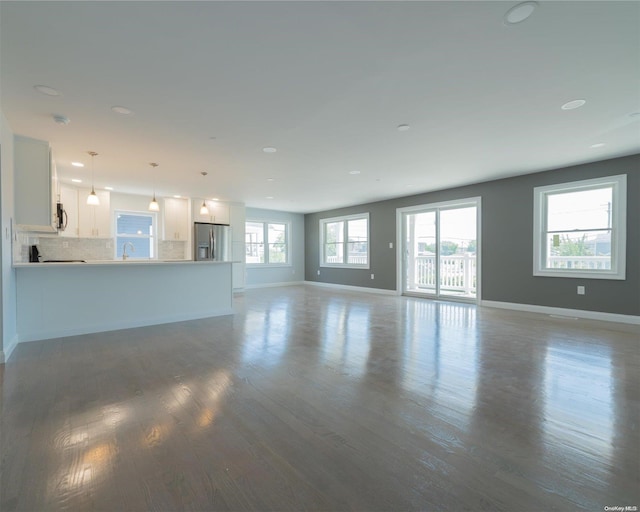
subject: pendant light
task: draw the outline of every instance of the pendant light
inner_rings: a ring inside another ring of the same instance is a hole
[[[87,205],[98,206],[100,205],[100,201],[98,197],[95,192],[94,185],[94,157],[98,155],[98,153],[93,151],[88,151],[88,153],[91,157],[91,165],[92,183],[92,187],[91,192],[87,198]]]
[[[155,163],[151,163],[149,164],[153,169],[153,174],[154,176],[152,181],[153,183],[153,197],[148,207],[149,211],[154,211],[156,212],[160,210],[159,205],[156,199],[155,192],[155,169],[159,164]]]
[[[203,202],[202,205],[200,209],[200,215],[209,215],[209,211],[205,201],[203,198]],[[204,171],[202,171],[201,174],[204,177],[206,177],[208,173]]]

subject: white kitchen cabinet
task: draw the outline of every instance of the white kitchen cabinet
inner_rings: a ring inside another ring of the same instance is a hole
[[[232,288],[235,290],[243,290],[245,287],[245,263],[232,263]]]
[[[230,224],[232,227],[232,238],[233,242],[240,242],[244,247],[245,239],[245,231],[246,209],[244,204],[240,203],[232,203],[229,205],[230,219]]]
[[[62,231],[58,231],[59,235],[65,237],[78,237],[79,233],[78,227],[79,215],[79,200],[78,189],[64,184],[59,184],[59,199],[66,213],[66,228]]]
[[[245,249],[245,231],[246,209],[243,203],[232,203],[229,205],[230,217],[230,224],[232,228],[232,285],[234,290],[239,290],[244,289],[245,285],[246,264],[245,263],[246,256]]]
[[[245,273],[246,269],[245,258],[245,242],[243,238],[242,242],[233,241],[232,246],[232,286],[234,290],[240,290],[245,288]],[[233,227],[232,232],[236,230]]]
[[[164,198],[164,223],[163,240],[168,241],[187,241],[189,238],[190,227],[188,211],[188,202],[186,199],[172,198]]]
[[[229,206],[227,203],[210,200],[205,200],[209,212],[208,215],[204,215],[200,214],[200,209],[202,205],[203,199],[192,199],[193,209],[193,217],[195,222],[202,222],[222,224],[229,224],[230,219],[229,210]]]
[[[79,237],[84,238],[90,237],[95,238],[111,238],[112,224],[110,206],[110,194],[108,191],[100,190],[95,191],[101,203],[97,206],[86,205],[86,200],[92,189],[78,189],[79,225],[78,227]]]
[[[14,155],[15,177],[14,189],[15,199],[15,222],[22,229],[26,231],[55,232],[55,222],[52,180],[52,160],[50,147],[48,142],[17,135],[14,138]]]

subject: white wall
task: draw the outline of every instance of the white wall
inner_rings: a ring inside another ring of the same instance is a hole
[[[0,111],[0,165],[1,169],[0,190],[1,203],[0,214],[1,232],[0,236],[1,296],[1,310],[0,363],[6,362],[17,343],[16,312],[16,281],[15,272],[12,266],[12,221],[14,214],[14,167],[13,134],[3,113]]]
[[[291,265],[274,267],[253,267],[249,264],[246,265],[246,287],[248,288],[290,283],[304,281],[304,215],[295,213],[251,208],[246,208],[246,221],[262,221],[291,222]]]

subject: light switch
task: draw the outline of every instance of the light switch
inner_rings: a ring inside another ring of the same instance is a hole
[[[577,294],[580,295],[585,295],[585,286],[577,286]]]
[[[389,249],[393,249],[393,242],[389,242]]]

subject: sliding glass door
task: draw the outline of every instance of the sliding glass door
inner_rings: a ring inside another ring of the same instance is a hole
[[[402,226],[402,265],[403,293],[409,295],[419,295],[467,300],[476,300],[478,285],[478,250],[479,246],[478,225],[479,198],[457,202],[408,208],[400,211]]]

